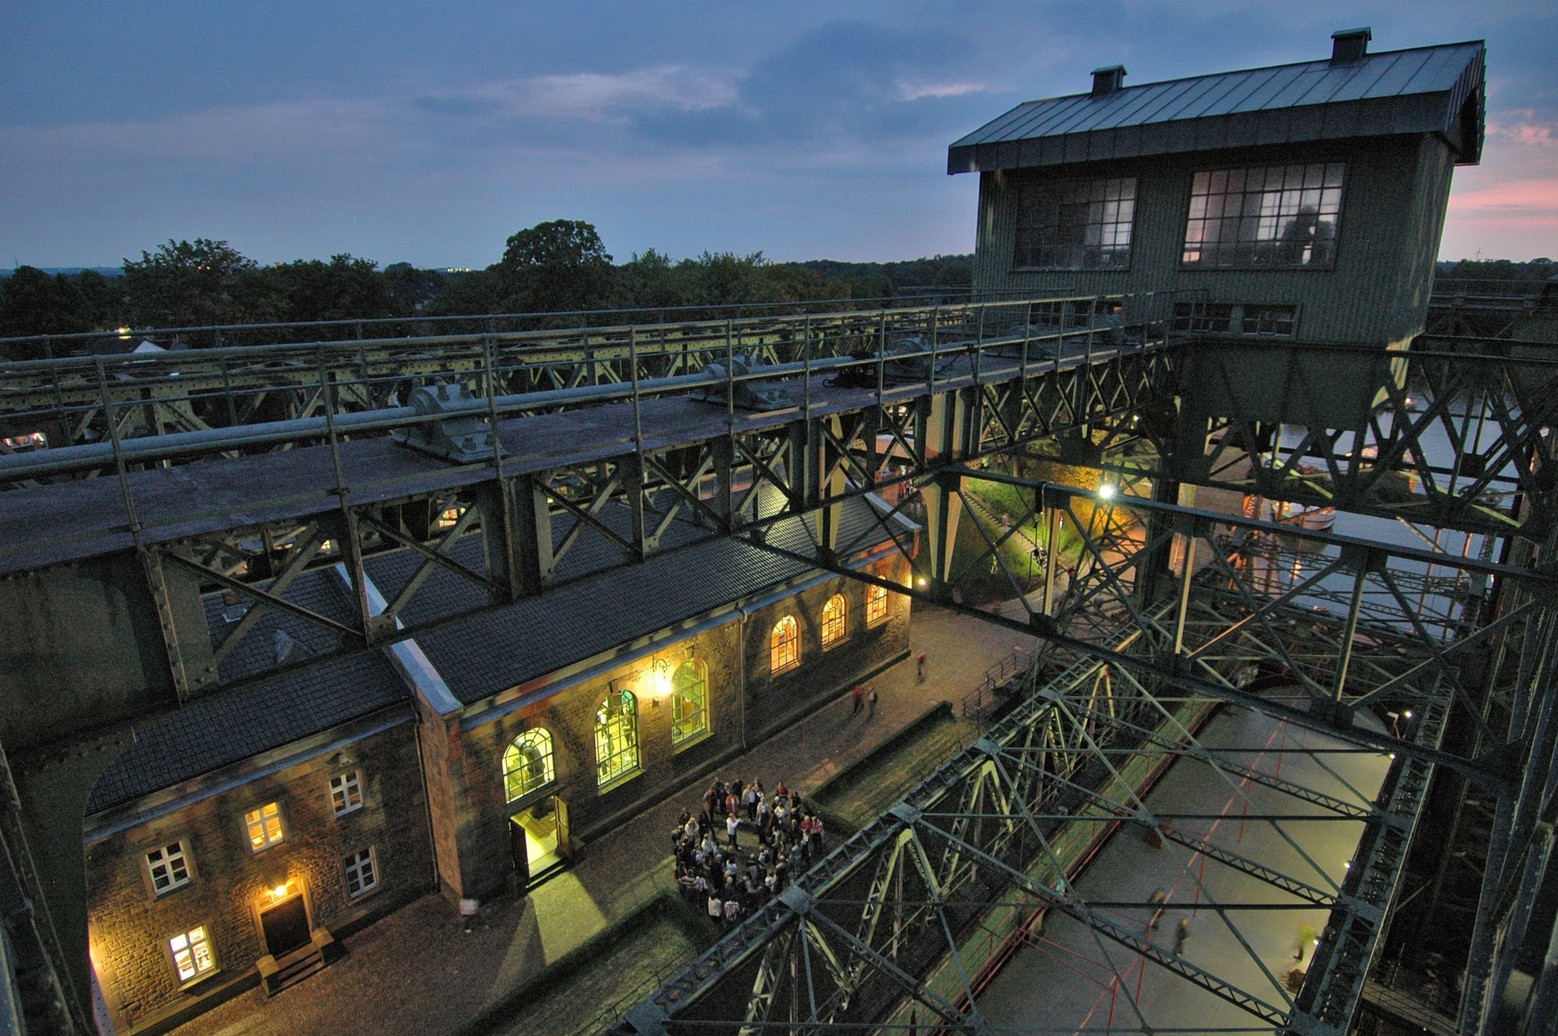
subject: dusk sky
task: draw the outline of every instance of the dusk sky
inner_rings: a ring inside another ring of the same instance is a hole
[[[894,260],[973,250],[976,175],[946,176],[947,145],[1022,100],[1088,91],[1093,67],[1124,63],[1128,85],[1329,56],[1332,30],[1371,25],[1373,52],[1481,38],[1488,42],[1487,142],[1480,167],[1457,169],[1441,257],[1558,257],[1558,7],[1549,0],[1417,0],[1399,3],[1146,0],[1066,2],[588,3],[263,0],[253,3],[0,0],[0,266],[114,266],[170,239],[219,238],[262,264],[350,253],[386,264],[481,267],[497,261],[511,232],[550,219],[591,221],[618,263],[651,247],[678,259],[706,251],[765,254],[768,259]]]

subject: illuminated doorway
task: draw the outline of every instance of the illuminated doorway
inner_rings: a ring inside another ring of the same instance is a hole
[[[270,956],[279,959],[304,947],[311,945],[311,928],[308,917],[305,898],[300,892],[259,913],[260,925],[266,950]]]
[[[510,842],[518,889],[521,893],[560,871],[571,858],[567,804],[562,798],[550,795],[528,808],[511,815],[509,824]]]

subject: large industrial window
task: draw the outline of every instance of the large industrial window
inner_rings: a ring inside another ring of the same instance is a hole
[[[595,740],[599,786],[604,786],[612,781],[635,771],[639,765],[636,698],[629,690],[623,690],[607,697],[599,706],[596,715]]]
[[[842,641],[846,633],[847,604],[843,595],[834,595],[825,603],[822,611],[821,632],[822,647],[826,649]]]
[[[869,585],[866,591],[866,621],[869,626],[885,619],[888,612],[888,591],[883,587],[875,585]]]
[[[284,835],[278,802],[271,802],[245,814],[245,823],[252,851],[257,853],[283,841]]]
[[[1334,162],[1202,171],[1193,174],[1189,212],[1181,261],[1185,266],[1235,268],[1321,268],[1333,266],[1345,170],[1344,163]]]
[[[1052,181],[1027,180],[1018,187],[1018,213],[1014,257],[1015,267],[1066,269],[1124,268],[1129,265],[1136,182],[1133,177]]]
[[[348,899],[356,899],[376,888],[378,884],[377,869],[374,851],[371,847],[348,855],[342,860]]]
[[[551,734],[546,729],[536,728],[521,733],[506,749],[502,760],[506,800],[512,802],[550,783],[555,777]]]
[[[681,742],[705,732],[708,727],[707,694],[707,665],[698,659],[688,659],[676,670],[672,682],[672,736],[673,744]]]
[[[188,983],[216,969],[213,953],[203,925],[174,936],[169,941],[169,948],[172,954],[174,964],[180,983]]]
[[[360,771],[350,771],[352,772],[335,775],[330,778],[330,786],[333,812],[337,817],[360,808],[363,804]]]
[[[776,674],[799,665],[800,652],[798,624],[795,618],[787,615],[780,619],[778,623],[773,627],[770,638],[770,655],[771,671]]]
[[[189,883],[192,879],[188,861],[182,842],[174,842],[147,853],[146,860],[153,891],[158,896]]]

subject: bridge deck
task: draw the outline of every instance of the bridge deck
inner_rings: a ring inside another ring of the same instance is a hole
[[[492,463],[452,464],[380,436],[341,442],[339,451],[341,480],[338,484],[331,446],[317,445],[126,472],[125,478],[144,543],[156,543],[318,514],[339,506],[338,489],[352,504],[366,504],[479,485],[495,477]],[[636,451],[634,411],[637,407],[646,452],[738,434],[772,431],[794,422],[906,403],[931,394],[1104,362],[1135,349],[1094,349],[1023,367],[1016,359],[989,356],[947,358],[932,382],[886,383],[881,389],[836,386],[828,375],[782,381],[796,405],[767,412],[736,410],[686,394],[641,396],[634,402],[589,406],[498,420],[504,476],[541,472],[618,457]],[[16,489],[0,494],[0,527],[25,531],[0,549],[0,575],[124,550],[134,545],[130,517],[120,480],[106,476]]]

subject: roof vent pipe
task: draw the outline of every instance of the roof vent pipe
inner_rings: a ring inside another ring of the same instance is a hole
[[[1093,77],[1092,96],[1097,97],[1108,95],[1121,89],[1126,70],[1122,64],[1095,69],[1092,73]]]
[[[1366,27],[1352,29],[1338,30],[1332,34],[1333,44],[1333,51],[1330,61],[1335,64],[1357,61],[1366,55],[1368,44],[1372,37],[1371,29]]]

